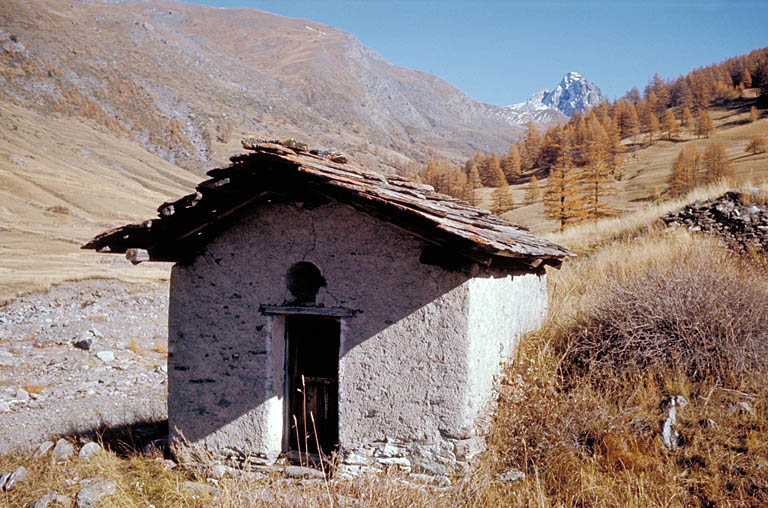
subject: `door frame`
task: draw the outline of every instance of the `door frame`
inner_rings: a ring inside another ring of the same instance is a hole
[[[284,357],[283,380],[284,399],[283,448],[284,452],[290,455],[299,452],[290,448],[290,443],[295,432],[291,410],[293,405],[292,397],[301,398],[292,392],[291,380],[295,374],[290,370],[292,349],[290,343],[288,319],[292,316],[284,316]],[[339,396],[341,337],[341,322],[339,318],[322,315],[313,315],[303,314],[302,316],[310,319],[336,322],[337,336],[331,340],[339,342],[336,351],[335,381],[336,389],[336,413],[334,418],[336,427],[336,446],[338,446],[339,426]],[[316,447],[315,442],[311,439],[309,449]],[[320,455],[309,453],[310,456]],[[306,421],[307,426],[311,425]]]
[[[291,422],[289,413],[287,373],[288,352],[286,334],[286,317],[293,315],[304,315],[330,318],[334,318],[339,321],[338,382],[338,396],[339,414],[337,421],[339,428],[339,441],[341,441],[342,412],[341,410],[343,389],[342,384],[342,356],[345,349],[345,336],[351,318],[361,311],[340,307],[331,308],[327,307],[281,306],[260,305],[260,312],[271,317],[271,339],[272,369],[273,375],[271,381],[273,395],[281,399],[282,405],[280,433],[281,452],[292,458],[289,452],[289,435]],[[319,460],[319,457],[309,455],[314,460]],[[340,449],[342,444],[338,442]]]

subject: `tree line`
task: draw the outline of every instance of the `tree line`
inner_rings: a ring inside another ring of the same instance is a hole
[[[477,188],[492,187],[492,211],[502,214],[514,207],[507,185],[528,182],[523,204],[529,204],[543,198],[546,216],[559,222],[561,229],[570,224],[615,215],[616,211],[606,199],[617,192],[615,184],[621,177],[622,161],[627,152],[662,138],[671,140],[678,136],[681,128],[686,128],[700,138],[708,138],[714,130],[714,124],[707,108],[714,103],[736,99],[744,88],[760,88],[760,101],[768,104],[768,47],[696,70],[670,81],[663,80],[657,73],[649,81],[642,94],[636,86],[613,103],[605,101],[584,114],[576,112],[565,125],[556,125],[541,133],[532,122],[527,123],[525,134],[503,154],[477,154],[462,164],[453,164],[436,158],[430,159],[420,177],[440,191],[478,205]],[[698,184],[729,176],[731,170],[721,141],[713,140],[702,155],[694,147],[682,149],[667,185],[669,194],[676,197]],[[539,179],[546,177],[547,181],[543,193],[539,186]],[[758,111],[753,108],[749,116],[754,122]]]

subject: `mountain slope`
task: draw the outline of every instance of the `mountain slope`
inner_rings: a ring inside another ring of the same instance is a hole
[[[236,147],[225,143],[242,132],[266,132],[297,137],[322,146],[333,146],[351,153],[359,163],[375,166],[382,163],[403,172],[412,161],[423,161],[433,151],[458,160],[478,151],[505,150],[521,129],[499,117],[500,107],[479,103],[435,76],[394,66],[344,32],[309,21],[285,18],[252,9],[218,9],[168,1],[131,0],[117,3],[55,0],[5,0],[0,15],[0,46],[5,48],[0,87],[15,99],[43,111],[57,108],[66,114],[82,114],[84,101],[91,115],[116,132],[127,135],[169,161],[200,169],[223,161]]]

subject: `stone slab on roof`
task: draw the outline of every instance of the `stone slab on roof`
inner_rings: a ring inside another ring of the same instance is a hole
[[[533,266],[544,264],[558,266],[562,259],[572,255],[569,251],[483,210],[449,196],[437,193],[432,187],[397,176],[386,176],[348,164],[342,155],[331,151],[309,151],[303,143],[289,143],[258,139],[244,140],[243,146],[251,152],[233,157],[231,165],[209,171],[210,178],[199,184],[195,192],[173,202],[163,203],[158,209],[160,217],[137,224],[130,224],[102,233],[82,247],[100,252],[125,253],[134,261],[188,261],[196,255],[209,239],[240,211],[263,203],[290,202],[309,208],[335,200],[393,225],[430,243],[489,266],[495,258],[512,258]]]

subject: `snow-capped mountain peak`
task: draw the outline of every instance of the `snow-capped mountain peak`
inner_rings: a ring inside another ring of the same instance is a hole
[[[511,124],[523,124],[529,121],[544,122],[561,121],[573,115],[575,111],[583,112],[605,100],[599,88],[577,72],[572,71],[565,74],[561,81],[553,90],[543,89],[535,94],[525,102],[508,106],[503,109],[505,119]]]
[[[567,116],[572,116],[576,110],[583,113],[588,109],[602,102],[604,98],[601,93],[600,89],[577,72],[573,71],[567,73],[553,91],[545,95],[541,101],[546,105],[556,109]]]

